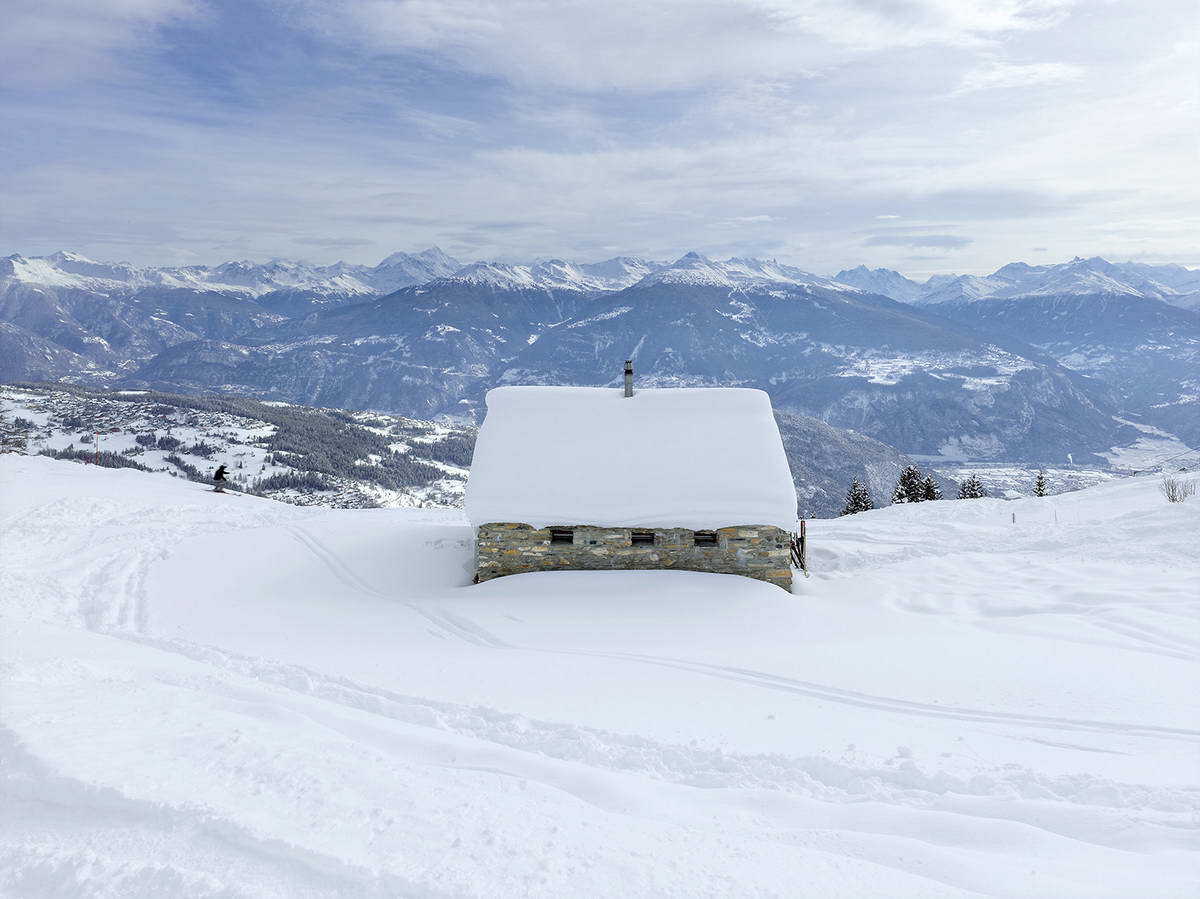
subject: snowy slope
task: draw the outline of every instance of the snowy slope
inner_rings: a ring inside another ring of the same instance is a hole
[[[1189,896],[1198,876],[1197,693],[1200,503],[1167,506],[1149,479],[1133,479],[1047,500],[939,502],[868,512],[810,529],[813,574],[791,598],[771,586],[733,577],[679,572],[533,574],[470,587],[470,531],[454,512],[302,509],[251,497],[220,498],[177,480],[6,455],[0,458],[0,758],[0,894],[19,896],[513,896],[1162,897]]]

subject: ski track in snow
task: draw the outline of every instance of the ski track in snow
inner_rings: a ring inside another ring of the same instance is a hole
[[[844,690],[825,685],[800,681],[763,672],[733,667],[709,665],[685,660],[617,653],[589,653],[601,657],[633,660],[742,682],[766,689],[794,693],[824,700],[879,710],[966,721],[995,722],[1030,727],[1093,731],[1104,733],[1145,735],[1168,739],[1191,741],[1200,740],[1200,730],[1158,727],[1054,717],[1027,716],[965,708],[934,705]]]
[[[820,796],[824,800],[854,801],[865,796],[891,798],[890,790],[848,789],[845,783],[864,776],[865,772],[815,759],[805,760],[771,756],[741,756],[718,750],[701,750],[568,724],[540,721],[479,706],[463,706],[400,693],[326,675],[309,668],[238,655],[209,646],[128,633],[113,636],[200,662],[229,674],[374,715],[493,742],[532,753],[623,771],[634,770],[646,775],[693,786],[780,790]],[[1015,723],[1024,726],[1081,729],[1187,739],[1200,738],[1200,732],[1054,719],[1033,719],[930,706],[875,697],[854,696],[850,702],[887,710],[923,714],[946,712],[938,717]],[[899,774],[881,769],[870,773],[874,777],[894,780],[890,786],[919,797],[920,792],[986,794],[996,783],[957,783],[943,776],[923,779],[909,770]],[[586,653],[595,656],[665,665],[724,676],[728,669],[618,653]],[[1057,800],[1093,804],[1077,793],[1080,777],[1064,778]],[[806,694],[846,702],[846,692],[789,682]],[[1025,798],[1044,798],[1055,793],[1053,778],[1033,781]],[[739,678],[774,689],[779,678],[757,672],[738,672]],[[1171,794],[1174,799],[1186,798],[1195,811],[1200,813],[1199,791]],[[630,752],[637,753],[637,765],[631,765]],[[1014,782],[1027,776],[1024,771]]]
[[[131,673],[111,681],[114,701],[141,683],[174,694],[261,706],[361,747],[390,758],[399,732],[413,743],[416,758],[466,778],[534,783],[592,807],[595,815],[634,816],[659,841],[683,827],[700,848],[695,870],[634,877],[667,862],[584,853],[570,824],[559,839],[568,871],[515,872],[494,881],[454,854],[415,850],[417,861],[374,862],[280,826],[276,837],[260,812],[241,821],[230,809],[163,798],[116,781],[69,775],[46,739],[54,720],[24,700],[43,690],[50,701],[76,682],[75,664],[110,666],[117,655],[107,650],[94,661],[0,662],[5,688],[21,709],[14,719],[0,709],[0,802],[21,812],[20,825],[0,814],[0,890],[15,896],[348,896],[557,895],[586,883],[596,895],[789,894],[772,880],[770,865],[740,869],[733,859],[799,859],[788,852],[811,852],[845,863],[827,872],[811,859],[814,895],[881,895],[877,870],[893,871],[892,895],[1117,896],[1147,876],[1130,854],[1146,848],[1172,863],[1141,895],[1172,897],[1200,853],[1200,787],[1129,783],[1087,773],[1042,774],[1021,765],[985,765],[970,775],[861,758],[754,752],[624,733],[577,722],[547,720],[490,706],[414,695],[347,675],[156,632],[151,571],[181,551],[181,540],[228,533],[284,534],[337,583],[366,602],[410,609],[432,636],[467,653],[496,652],[515,659],[568,658],[699,676],[697,698],[711,680],[867,712],[1001,728],[1001,737],[1094,755],[1121,751],[1052,737],[1082,732],[1122,741],[1154,741],[1195,760],[1200,729],[1077,716],[1029,714],[885,695],[738,665],[657,653],[545,645],[546,637],[517,641],[430,589],[406,597],[373,585],[321,532],[331,517],[264,501],[218,506],[177,495],[157,510],[140,494],[134,506],[102,491],[97,497],[68,495],[1,518],[3,618],[30,635],[76,629],[129,646]],[[1195,637],[1135,617],[1130,610],[1062,601],[1062,610],[1121,640],[1120,648],[1195,663]],[[913,561],[902,541],[867,533],[874,523],[846,523],[835,547],[859,542],[859,553],[828,549],[831,577],[853,577],[853,570]],[[1080,844],[1079,872],[1066,862],[1041,882],[1016,874],[1003,884],[976,855],[980,843],[1040,857]],[[1003,615],[983,598],[966,602],[977,624],[1004,628],[1034,611]],[[1195,623],[1197,608],[1168,595],[1145,604],[1151,613]],[[425,549],[460,557],[470,545],[457,537],[425,540]],[[882,600],[899,614],[937,614],[899,594]],[[934,563],[955,553],[940,544],[927,550]],[[1090,880],[1086,859],[1096,860],[1107,879]],[[722,880],[724,867],[761,880]],[[88,708],[69,691],[63,710]],[[178,658],[185,668],[162,667],[161,658]]]
[[[1146,726],[1055,717],[1031,716],[928,704],[838,689],[828,685],[807,682],[742,668],[712,665],[682,659],[626,653],[543,650],[519,647],[525,651],[544,651],[616,659],[673,668],[746,683],[765,689],[795,693],[825,700],[874,709],[968,721],[996,722],[1031,727],[1145,735],[1174,740],[1200,741],[1200,730]],[[409,607],[427,619],[445,634],[477,646],[496,648],[515,648],[464,616],[445,611],[435,613],[415,603],[407,603]],[[298,526],[288,526],[288,530],[320,559],[345,584],[358,592],[382,598],[389,598],[368,585],[337,559],[331,550]]]
[[[1146,726],[1055,717],[1027,716],[965,708],[948,707],[861,693],[742,668],[714,665],[674,658],[626,653],[576,651],[570,654],[616,659],[661,666],[744,682],[763,689],[784,691],[867,708],[967,721],[996,722],[1031,727],[1144,735],[1183,741],[1200,741],[1200,730]],[[478,646],[496,648],[514,648],[468,618],[446,611],[435,613],[413,602],[407,606],[427,619],[444,634]],[[334,553],[301,527],[292,524],[286,529],[320,559],[338,579],[352,589],[367,595],[387,599],[387,595],[369,586],[338,559]],[[1135,629],[1124,629],[1140,639],[1140,634]],[[1181,659],[1193,656],[1178,652]],[[561,650],[539,650],[550,652],[565,652]]]
[[[438,611],[413,602],[406,602],[405,606],[424,618],[435,628],[435,634],[461,640],[472,645],[497,648],[508,645],[467,619],[444,610]],[[336,554],[313,535],[299,526],[287,526],[288,531],[304,546],[340,581],[352,590],[368,596],[391,600],[388,595],[370,586],[337,558]]]
[[[446,897],[451,893],[434,892],[394,876],[385,876],[281,841],[263,838],[250,830],[198,807],[174,806],[130,798],[117,791],[51,773],[28,753],[8,729],[0,727],[0,759],[6,775],[0,783],[0,802],[24,812],[21,819],[0,817],[0,885],[13,897],[171,896],[246,897],[276,895],[309,899],[350,896],[375,897],[407,896]],[[154,846],[154,862],[144,861],[146,842]],[[204,868],[223,872],[220,878],[204,872]]]

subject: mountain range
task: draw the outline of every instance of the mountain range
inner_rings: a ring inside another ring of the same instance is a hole
[[[1070,369],[1108,384],[1122,407],[1137,414],[1142,421],[1162,427],[1193,445],[1200,445],[1200,276],[1200,271],[1177,266],[1076,258],[1067,263],[1037,266],[1012,262],[988,276],[936,276],[920,285],[891,270],[860,267],[838,273],[837,280],[923,307],[956,323],[989,336],[1024,341]]]
[[[435,247],[415,254],[395,252],[374,267],[338,262],[324,267],[293,260],[273,260],[267,263],[236,261],[213,266],[138,267],[125,263],[102,263],[72,252],[61,251],[44,257],[25,257],[14,255],[0,260],[0,278],[27,284],[108,293],[156,287],[210,291],[259,299],[281,291],[304,290],[327,295],[377,295],[408,285],[451,274],[462,266]]]
[[[715,260],[691,252],[670,263],[628,256],[584,264],[555,259],[525,264],[460,262],[433,248],[415,254],[395,253],[374,267],[337,263],[325,267],[285,261],[163,268],[100,263],[72,253],[0,259],[0,379],[61,381],[191,392],[226,392],[326,406],[478,421],[485,390],[501,383],[615,384],[624,358],[634,358],[640,385],[745,385],[768,390],[777,408],[862,433],[911,454],[948,459],[1105,462],[1107,452],[1159,427],[1200,446],[1200,312],[1196,311],[1200,273],[1186,268],[1078,259],[1058,265],[1009,264],[988,276],[938,276],[920,284],[889,270],[858,267],[827,278],[770,259]]]
[[[1173,264],[1157,265],[1130,262],[1114,263],[1098,257],[1076,258],[1066,263],[1033,266],[1022,262],[1009,263],[988,276],[962,275],[935,275],[923,282],[913,281],[890,269],[872,269],[862,266],[840,272],[834,277],[838,282],[907,302],[929,304],[963,301],[1073,295],[1098,295],[1158,299],[1185,309],[1200,309],[1200,271]]]

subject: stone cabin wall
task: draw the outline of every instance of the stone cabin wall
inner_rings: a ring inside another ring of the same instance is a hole
[[[588,526],[537,528],[521,523],[491,523],[480,526],[477,533],[476,578],[480,582],[507,575],[550,570],[675,569],[708,572],[737,574],[769,582],[790,591],[792,583],[790,560],[790,534],[778,527],[757,525],[725,527],[706,532],[677,528],[607,528]],[[715,543],[697,545],[695,535],[715,534]],[[570,542],[552,542],[552,531],[561,537],[570,530]],[[643,541],[653,542],[634,542],[635,533]]]

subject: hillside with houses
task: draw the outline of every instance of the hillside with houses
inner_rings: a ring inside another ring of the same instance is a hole
[[[138,390],[100,391],[61,385],[45,386],[0,386],[0,427],[9,450],[103,466],[153,472],[211,486],[214,470],[223,464],[228,470],[232,489],[299,504],[347,508],[446,506],[460,505],[474,441],[474,429],[381,414],[320,409],[231,397],[189,397]]]

